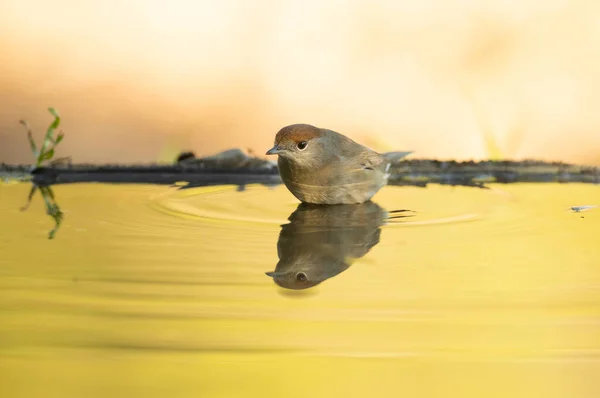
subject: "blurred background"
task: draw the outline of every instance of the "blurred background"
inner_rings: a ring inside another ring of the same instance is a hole
[[[291,123],[308,123],[339,131],[378,150],[414,150],[416,157],[467,159],[499,158],[514,159],[534,158],[600,165],[600,1],[518,0],[327,1],[257,0],[190,1],[178,0],[3,0],[0,4],[0,162],[25,163],[32,161],[25,133],[17,120],[27,118],[39,138],[51,120],[46,107],[53,106],[60,111],[66,136],[57,155],[72,155],[74,162],[143,162],[172,161],[180,150],[192,150],[199,156],[234,147],[249,148],[260,154],[269,148],[278,129]]]

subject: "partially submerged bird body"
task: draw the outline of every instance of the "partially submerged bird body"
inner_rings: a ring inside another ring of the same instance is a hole
[[[392,161],[402,158],[411,152],[394,152],[386,154],[380,154],[359,144],[347,137],[334,131],[303,124],[298,124],[285,127],[278,132],[275,139],[275,146],[266,154],[279,154],[278,165],[280,175],[285,185],[296,198],[305,203],[320,204],[345,204],[362,203],[371,199],[387,182]]]

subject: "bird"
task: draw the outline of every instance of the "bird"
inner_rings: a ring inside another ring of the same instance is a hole
[[[265,155],[278,155],[278,170],[283,183],[292,194],[303,203],[332,205],[341,204],[355,204],[367,202],[388,182],[390,165],[413,152],[390,152],[381,154],[356,142],[340,133],[308,124],[293,124],[281,128],[276,134],[273,147],[267,151]]]

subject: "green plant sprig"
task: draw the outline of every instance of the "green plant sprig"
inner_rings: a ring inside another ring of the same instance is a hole
[[[48,108],[48,110],[55,119],[49,126],[44,137],[42,144],[39,151],[33,137],[32,131],[28,124],[25,120],[20,120],[20,122],[27,130],[28,139],[33,154],[36,159],[35,168],[39,167],[46,161],[50,160],[54,157],[55,147],[64,139],[64,134],[61,130],[55,138],[54,135],[60,124],[61,119],[59,113],[53,108]]]

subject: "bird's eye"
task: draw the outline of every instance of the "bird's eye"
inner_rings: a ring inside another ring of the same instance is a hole
[[[296,280],[302,282],[307,280],[307,276],[304,272],[300,272],[296,274]]]
[[[297,148],[300,150],[304,150],[307,146],[307,141],[302,141],[297,144]]]

